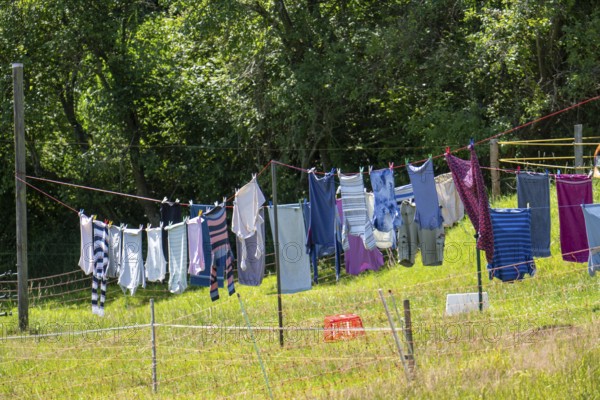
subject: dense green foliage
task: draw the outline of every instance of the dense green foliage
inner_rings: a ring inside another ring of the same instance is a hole
[[[75,0],[0,0],[0,104],[1,206],[0,248],[13,249],[14,228],[11,61],[25,63],[28,170],[30,174],[160,199],[165,197],[209,203],[231,194],[272,158],[306,168],[356,170],[358,165],[386,166],[389,161],[413,160],[465,145],[470,137],[479,139],[598,94],[600,5],[576,0],[433,1],[261,0],[100,0],[89,2]],[[51,185],[37,185],[73,206],[113,220],[134,224],[157,220],[157,204]],[[77,238],[72,212],[30,190],[30,247]],[[584,123],[588,132],[600,123],[599,104],[594,103],[513,134],[519,137],[567,136],[574,123]],[[284,201],[295,201],[306,192],[305,176],[281,170],[279,190]],[[477,150],[485,161],[486,145]],[[519,154],[533,149],[509,149]],[[271,192],[265,179],[264,192]]]

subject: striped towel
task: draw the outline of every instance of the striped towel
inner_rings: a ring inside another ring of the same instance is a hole
[[[397,203],[399,207],[400,207],[404,199],[405,200],[411,200],[414,198],[414,194],[412,186],[412,184],[408,184],[403,186],[397,187],[394,189],[395,197]]]
[[[374,237],[372,224],[368,216],[362,170],[360,173],[352,175],[344,175],[338,169],[338,176],[340,181],[342,200],[342,208],[344,216],[344,222],[342,228],[342,245],[345,251],[349,250],[349,246],[348,235],[360,236],[366,249],[370,250],[376,248],[376,241]]]

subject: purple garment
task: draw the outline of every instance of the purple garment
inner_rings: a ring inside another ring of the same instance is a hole
[[[592,179],[584,175],[561,175],[556,176],[556,184],[559,212],[559,218],[561,251],[563,255],[563,260],[573,262],[586,262],[589,257],[587,236],[585,228],[585,220],[581,205],[593,203],[592,186]]]
[[[348,235],[349,245],[349,249],[344,252],[344,256],[346,271],[348,274],[357,275],[368,269],[376,271],[384,264],[384,259],[382,253],[376,248],[367,251],[360,236]],[[343,223],[342,201],[339,198],[336,202],[337,208],[341,223]]]
[[[477,248],[485,251],[487,262],[493,263],[494,241],[488,198],[477,156],[473,144],[469,148],[471,153],[471,157],[470,161],[460,159],[450,154],[446,154],[446,160],[453,177],[460,198],[464,205],[467,214],[479,236],[477,242]]]

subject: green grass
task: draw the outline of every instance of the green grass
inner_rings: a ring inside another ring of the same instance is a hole
[[[476,292],[475,257],[472,226],[465,219],[447,234],[447,261],[442,267],[424,267],[418,263],[412,268],[395,266],[353,277],[344,276],[339,283],[332,282],[330,265],[323,272],[325,282],[306,292],[283,296],[284,325],[290,327],[322,327],[326,315],[352,312],[361,316],[365,327],[389,327],[376,289],[392,290],[399,305],[402,299],[411,299],[417,369],[414,381],[407,382],[391,333],[369,331],[364,338],[325,344],[319,331],[286,331],[284,348],[279,347],[278,332],[257,330],[255,334],[275,398],[521,398],[600,398],[600,279],[589,277],[585,264],[565,263],[560,257],[557,214],[553,205],[552,250],[554,257],[536,260],[537,276],[512,284],[489,281],[484,270],[484,290],[489,294],[490,308],[483,313],[475,312],[451,317],[444,315],[446,293]],[[164,286],[154,285],[127,298],[114,283],[109,289],[105,319],[91,315],[87,291],[49,300],[38,300],[30,311],[31,333],[68,332],[62,337],[28,338],[0,341],[0,398],[140,398],[267,398],[265,382],[236,297],[221,289],[221,300],[212,304],[207,289],[191,289],[180,295],[167,295]],[[277,326],[276,280],[270,275],[259,289],[236,285],[253,326]],[[215,325],[214,330],[157,326],[157,365],[159,388],[157,395],[152,393],[150,331],[148,327],[78,335],[74,331],[150,323],[148,299],[156,298],[156,323],[188,325]],[[18,334],[15,315],[3,320],[3,337]],[[495,207],[512,207],[517,204],[514,195],[497,200]],[[240,327],[230,331],[223,327]]]

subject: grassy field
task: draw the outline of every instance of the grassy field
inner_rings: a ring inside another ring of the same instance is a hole
[[[600,399],[600,278],[588,276],[586,265],[561,261],[556,203],[553,187],[552,258],[536,259],[537,276],[512,284],[490,281],[484,272],[484,288],[490,299],[489,310],[450,317],[444,314],[447,293],[473,292],[477,290],[473,228],[467,219],[447,232],[446,261],[442,267],[424,267],[417,262],[414,267],[389,266],[357,277],[345,276],[336,284],[331,267],[324,268],[322,283],[307,292],[283,296],[284,326],[298,328],[322,328],[324,316],[343,313],[357,313],[367,328],[390,327],[376,289],[392,290],[398,303],[407,298],[411,302],[417,367],[414,380],[408,383],[390,331],[368,331],[364,337],[349,341],[326,343],[320,330],[286,330],[284,347],[280,348],[277,330],[263,329],[254,331],[274,398],[497,398],[524,399],[567,398]],[[0,398],[229,398],[268,398],[268,391],[252,341],[245,326],[237,296],[229,297],[222,288],[220,300],[212,304],[207,289],[191,289],[180,295],[169,295],[160,284],[139,290],[134,297],[125,297],[114,283],[109,288],[106,316],[101,319],[91,314],[87,290],[38,300],[30,311],[31,334],[64,333],[60,336],[17,337],[16,316],[5,318],[0,346]],[[269,275],[259,289],[236,285],[253,327],[277,327],[276,279]],[[149,298],[155,298],[156,323],[168,326],[156,326],[158,393],[152,391],[152,361]],[[142,325],[136,328],[78,334],[81,330]],[[496,201],[495,207],[516,207],[515,196]]]

